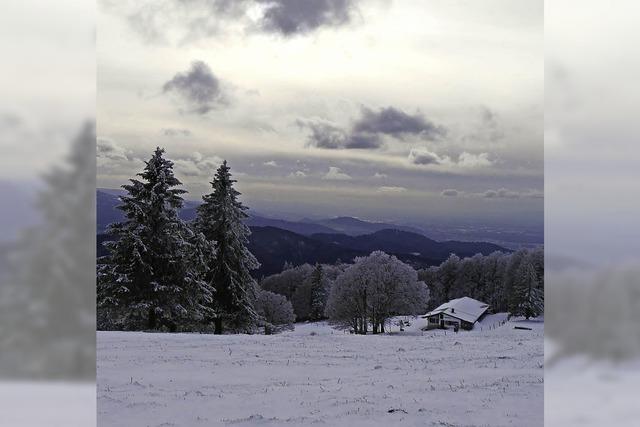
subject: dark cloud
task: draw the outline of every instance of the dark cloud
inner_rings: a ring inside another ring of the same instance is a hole
[[[192,132],[188,129],[165,128],[164,128],[162,129],[161,130],[161,134],[168,137],[188,137],[192,136]]]
[[[310,133],[308,140],[309,145],[326,149],[336,149],[344,147],[347,136],[345,131],[335,126],[325,123],[317,123],[299,120],[296,123],[301,127],[309,129]]]
[[[285,36],[308,33],[323,27],[337,27],[350,23],[355,9],[355,2],[350,0],[258,0],[258,2],[268,5],[260,21],[260,28],[264,31],[278,33]]]
[[[355,122],[353,128],[355,132],[378,134],[385,134],[400,139],[410,135],[416,135],[426,139],[435,139],[443,135],[445,131],[441,126],[437,126],[420,114],[410,115],[393,107],[382,108],[378,111],[374,111],[367,108],[363,108],[362,113],[362,117]]]
[[[326,149],[375,149],[381,147],[383,143],[379,136],[375,134],[359,133],[350,133],[334,125],[324,122],[315,122],[298,120],[296,124],[311,131],[308,137],[308,145]]]
[[[179,96],[182,100],[188,104],[188,112],[200,114],[204,114],[217,107],[227,105],[228,102],[223,92],[220,81],[213,73],[208,65],[202,61],[194,61],[188,71],[182,73],[178,73],[170,80],[163,85],[163,93],[174,93]]]
[[[444,134],[445,128],[435,125],[423,116],[419,114],[409,115],[393,107],[388,107],[375,111],[363,107],[361,117],[354,121],[350,129],[344,129],[329,123],[298,120],[296,124],[311,131],[308,140],[309,145],[327,149],[380,149],[384,144],[383,135],[402,141],[408,136],[415,136],[425,139],[434,139]],[[434,157],[435,163],[438,159]]]
[[[458,196],[459,192],[457,190],[453,189],[446,189],[441,192],[441,196],[454,197]]]
[[[359,0],[150,0],[124,3],[120,1],[102,0],[101,5],[105,10],[125,18],[131,28],[148,43],[174,43],[182,45],[213,37],[232,31],[239,31],[245,35],[253,32],[277,34],[287,37],[306,34],[324,28],[334,28],[346,25],[352,22],[358,11],[357,4]],[[250,18],[257,5],[262,8],[262,15]]]

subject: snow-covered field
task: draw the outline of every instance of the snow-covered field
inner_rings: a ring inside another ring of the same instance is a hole
[[[412,325],[401,333],[395,326],[390,334],[359,336],[332,329],[325,323],[299,324],[294,331],[272,336],[176,334],[98,332],[98,420],[100,426],[208,426],[221,425],[244,426],[318,425],[337,426],[543,426],[543,321],[499,323],[505,316],[500,314],[486,317],[472,332],[419,331],[424,319],[412,319]],[[531,327],[533,331],[512,329],[515,324]]]
[[[25,427],[90,427],[96,425],[96,389],[95,384],[89,383],[38,382],[18,382],[0,381],[0,426]]]
[[[638,426],[640,418],[640,407],[638,403],[638,384],[640,384],[640,359],[632,362],[616,363],[593,360],[586,356],[573,356],[560,359],[553,363],[547,363],[545,374],[545,426],[556,427],[583,427],[612,425],[619,426]],[[546,341],[545,359],[550,360],[554,354],[556,347],[552,341]]]

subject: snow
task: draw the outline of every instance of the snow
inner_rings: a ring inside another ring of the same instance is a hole
[[[640,382],[640,361],[620,365],[604,362],[596,362],[585,357],[575,356],[570,358],[563,359],[546,369],[545,383],[545,426],[558,427],[583,427],[612,425],[619,426],[637,425],[640,414],[637,389]]]
[[[23,382],[16,382],[0,381],[0,400],[1,404],[0,419],[0,425],[4,426],[27,427],[39,427],[43,426],[58,427],[88,427],[96,425],[96,388],[94,383]]]
[[[483,318],[482,328],[467,332],[421,331],[425,321],[419,317],[407,317],[411,324],[401,333],[395,323],[385,335],[354,335],[333,329],[324,322],[297,324],[295,330],[277,335],[237,335],[163,334],[135,332],[98,332],[98,417],[100,426],[140,425],[210,426],[225,425],[243,426],[322,425],[355,427],[396,425],[539,426],[543,424],[543,322],[513,320],[502,325],[500,314]],[[514,330],[513,325],[525,323],[532,331]]]
[[[461,297],[463,298],[454,299],[441,305],[425,315],[425,317],[444,312],[444,313],[470,323],[474,323],[488,308],[488,304],[479,301],[468,297]]]

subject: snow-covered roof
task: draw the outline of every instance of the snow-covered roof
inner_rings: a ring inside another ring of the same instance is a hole
[[[467,297],[461,297],[463,298],[454,299],[441,305],[428,313],[424,317],[428,317],[437,314],[444,313],[470,323],[475,323],[478,319],[489,307],[489,305],[480,301]]]

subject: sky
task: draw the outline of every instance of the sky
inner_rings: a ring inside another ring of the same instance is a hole
[[[156,146],[164,147],[192,200],[209,191],[212,174],[223,158],[228,160],[246,204],[264,214],[314,217],[352,215],[367,219],[420,223],[436,221],[542,225],[544,184],[544,98],[543,1],[488,1],[288,0],[164,0],[122,1],[100,0],[97,15],[97,88],[98,186],[116,189],[140,170]]]

